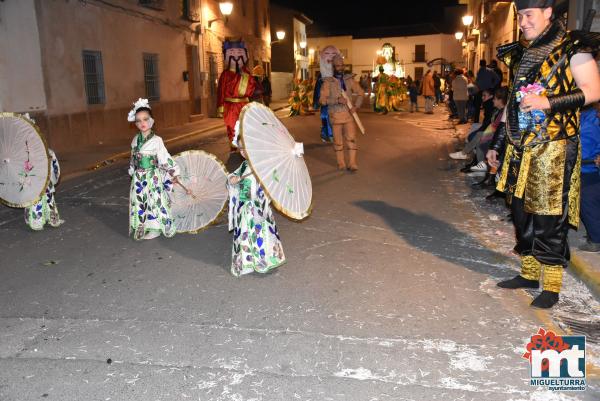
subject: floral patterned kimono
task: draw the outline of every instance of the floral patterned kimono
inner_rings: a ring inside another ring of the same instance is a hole
[[[55,200],[55,186],[58,182],[60,177],[60,167],[55,153],[51,149],[47,149],[51,160],[50,179],[44,195],[32,206],[25,208],[25,220],[30,228],[37,231],[42,230],[45,224],[48,224],[53,227],[57,227],[64,223],[60,218]]]
[[[231,272],[236,277],[253,272],[265,273],[285,263],[285,257],[279,235],[269,203],[269,199],[252,173],[235,185],[228,184],[229,196],[229,231],[233,231],[232,261]],[[238,169],[228,177],[241,177],[252,172],[245,160]]]
[[[145,139],[140,132],[134,138],[131,145],[132,149],[129,172],[132,179],[130,191],[130,214],[129,233],[136,240],[155,238],[161,234],[167,237],[175,236],[176,228],[173,222],[170,206],[170,199],[168,194],[172,189],[174,177],[179,176],[179,169],[175,162],[168,152],[161,138],[152,132]]]

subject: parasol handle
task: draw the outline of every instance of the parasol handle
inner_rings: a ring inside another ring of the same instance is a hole
[[[363,125],[356,112],[351,112],[352,116],[357,124],[362,134],[365,135],[365,129]],[[351,100],[348,96],[345,91],[342,90],[342,95],[346,101],[347,102],[347,106],[350,110],[354,107],[351,101]]]
[[[192,191],[187,188],[177,179],[175,182],[176,183],[183,188],[186,193],[187,194],[191,196],[192,196],[193,199],[196,199],[196,197]]]

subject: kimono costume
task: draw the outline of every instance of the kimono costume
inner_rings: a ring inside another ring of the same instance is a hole
[[[55,200],[55,186],[58,182],[60,177],[60,167],[55,153],[50,148],[48,151],[51,161],[50,176],[49,182],[44,195],[33,205],[24,209],[25,210],[24,215],[27,225],[32,229],[37,231],[42,230],[45,224],[48,224],[53,227],[57,227],[64,223],[60,218]]]
[[[561,20],[556,18],[539,37],[527,45],[520,41],[498,47],[498,58],[509,66],[511,79],[507,109],[506,136],[507,149],[498,183],[497,189],[506,193],[511,206],[517,239],[515,250],[521,257],[522,267],[521,278],[537,283],[543,270],[543,291],[553,293],[556,301],[561,288],[563,268],[567,266],[569,255],[567,236],[569,226],[577,227],[579,221],[581,148],[579,137],[579,111],[585,100],[583,93],[578,87],[571,73],[570,60],[574,54],[582,52],[597,52],[600,42],[600,34],[577,31],[567,32]],[[543,86],[551,108],[544,111],[523,112],[519,108],[517,92],[529,85]],[[542,117],[533,119],[534,113]]]
[[[222,72],[219,78],[218,84],[217,109],[218,114],[223,116],[224,122],[226,126],[230,143],[234,136],[234,132],[235,124],[243,107],[248,104],[253,93],[256,87],[256,80],[249,72],[247,68],[243,67],[239,73],[234,70],[229,69]]]
[[[300,86],[300,82],[293,82],[292,90],[289,97],[288,102],[290,106],[290,112],[288,116],[290,117],[294,116],[301,115],[302,107],[302,103]]]
[[[378,77],[375,93],[374,111],[380,113],[386,113],[392,110],[390,99],[389,97],[390,93],[390,79],[388,75],[384,73],[380,73]]]
[[[331,125],[329,120],[328,105],[320,105],[320,98],[321,87],[323,83],[323,78],[320,76],[315,85],[313,100],[313,105],[316,110],[320,106],[321,130],[321,139],[325,142],[333,142],[333,133]]]
[[[262,187],[257,181],[255,175],[251,174],[235,185],[228,184],[229,196],[229,231],[233,231],[233,239],[231,272],[235,277],[254,272],[265,273],[285,263],[285,257],[278,231],[270,206],[270,202]],[[247,161],[244,161],[236,171],[229,175],[229,177],[241,177],[251,172]]]
[[[179,175],[179,168],[168,152],[161,138],[152,132],[145,139],[140,132],[134,138],[131,145],[132,150],[130,162],[129,173],[132,178],[130,190],[130,202],[129,213],[130,217],[129,234],[136,240],[153,238],[162,234],[166,237],[175,236],[176,228],[173,221],[168,193],[173,190],[173,178]]]

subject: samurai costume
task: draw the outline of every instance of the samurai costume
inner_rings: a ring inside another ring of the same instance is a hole
[[[585,104],[585,96],[578,87],[571,73],[570,58],[577,53],[598,51],[600,34],[576,31],[567,32],[561,20],[554,20],[532,43],[516,42],[498,47],[498,56],[509,68],[512,79],[509,89],[505,135],[507,146],[497,189],[505,193],[511,206],[517,242],[514,249],[521,257],[521,274],[512,279],[498,283],[501,288],[539,288],[539,281],[543,270],[543,292],[533,301],[532,306],[544,308],[552,307],[558,301],[562,283],[562,275],[570,256],[567,238],[569,226],[577,227],[579,220],[581,146],[579,139],[579,109]],[[529,85],[542,87],[545,92],[551,106],[549,110],[524,112],[519,109],[518,93],[528,89]],[[528,0],[516,2],[518,9],[552,7],[552,1]]]
[[[336,155],[338,169],[342,170],[347,168],[352,171],[358,170],[357,159],[357,144],[356,135],[357,129],[356,124],[346,104],[341,104],[337,101],[342,95],[343,90],[350,100],[353,94],[358,95],[354,105],[357,109],[361,106],[363,98],[363,92],[358,83],[354,79],[354,75],[350,74],[337,74],[333,77],[326,78],[321,88],[320,99],[321,104],[328,106],[329,117],[332,125],[334,140],[334,148]],[[348,164],[346,164],[344,152],[344,143],[348,152]]]
[[[225,41],[223,45],[223,50],[225,61],[225,69],[221,74],[218,81],[217,108],[218,115],[223,117],[227,130],[230,143],[233,140],[235,123],[238,120],[241,109],[250,101],[256,86],[256,80],[250,73],[246,66],[248,61],[248,53],[243,41]]]
[[[60,167],[55,153],[50,149],[47,150],[50,157],[50,175],[49,182],[44,195],[33,205],[24,209],[24,215],[27,225],[32,229],[37,231],[42,230],[47,223],[52,227],[59,227],[65,221],[60,219],[55,199],[55,188],[60,178]]]

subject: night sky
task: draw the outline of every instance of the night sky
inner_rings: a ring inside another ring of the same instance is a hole
[[[271,0],[272,3],[298,10],[311,18],[320,29],[332,31],[332,33],[351,33],[358,27],[362,28],[427,23],[442,23],[444,7],[458,4],[458,0],[429,0],[389,1],[349,0],[342,2],[334,0],[322,0],[318,1],[310,0]]]

